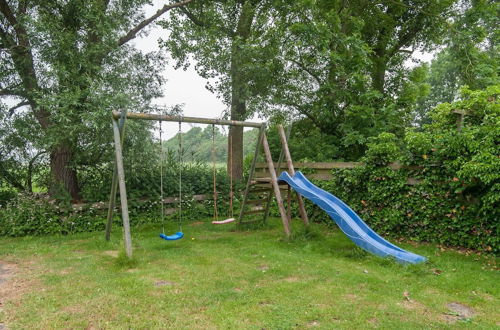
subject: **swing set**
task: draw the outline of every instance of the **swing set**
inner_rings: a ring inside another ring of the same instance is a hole
[[[233,178],[232,132],[229,133],[229,149],[228,156],[230,184],[228,218],[220,221],[217,207],[218,195],[216,184],[216,178],[217,172],[215,160],[215,125],[219,125],[258,128],[259,133],[254,155],[238,219],[238,226],[255,221],[243,221],[248,214],[264,213],[264,217],[260,221],[265,223],[269,215],[270,207],[273,195],[275,195],[286,236],[290,236],[291,206],[292,191],[286,182],[278,181],[265,132],[266,128],[265,123],[191,117],[113,111],[112,115],[113,133],[116,159],[111,188],[105,236],[106,240],[110,240],[111,229],[116,199],[117,189],[119,189],[124,238],[125,252],[128,257],[132,257],[132,244],[123,159],[122,148],[124,137],[125,119],[159,121],[161,157],[160,166],[160,196],[162,232],[159,237],[168,241],[180,240],[184,235],[182,228],[182,166],[179,166],[178,191],[178,220],[179,230],[171,235],[165,235],[164,188],[162,122],[179,122],[178,140],[179,156],[178,160],[180,165],[182,164],[182,141],[181,126],[183,122],[212,125],[212,144],[213,190],[214,212],[212,223],[218,225],[230,223],[236,221],[233,212]],[[287,143],[289,132],[285,133],[283,127],[279,126],[280,139],[282,144],[282,148],[277,167],[278,172],[284,157],[290,174],[295,174]],[[261,178],[255,177],[255,168],[262,144],[269,172],[271,178]],[[299,194],[295,194],[298,202],[300,215],[305,225],[309,224],[303,201]],[[288,205],[288,212],[285,208],[281,193],[282,185],[286,185]]]

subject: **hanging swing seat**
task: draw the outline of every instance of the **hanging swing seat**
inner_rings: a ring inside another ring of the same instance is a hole
[[[182,239],[184,235],[182,232],[176,232],[175,234],[171,235],[167,235],[163,234],[163,233],[159,235],[160,237],[161,238],[168,241],[172,241]]]
[[[224,220],[218,221],[212,221],[212,224],[225,224],[230,223],[235,221],[235,218],[229,218]]]

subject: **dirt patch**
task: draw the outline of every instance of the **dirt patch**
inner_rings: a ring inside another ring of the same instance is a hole
[[[267,265],[262,265],[257,268],[257,269],[263,272],[267,272],[265,271],[269,270],[269,266]]]
[[[25,274],[30,271],[31,263],[21,264],[10,262],[0,261],[0,311],[2,311],[8,303],[17,306],[21,303],[21,299],[24,294],[25,293],[31,290],[35,290],[39,289],[38,283],[34,280],[32,276],[19,276],[19,274]],[[5,319],[6,323],[0,323],[0,330],[6,330],[9,319],[12,315],[12,313],[6,313]]]
[[[449,323],[453,323],[460,320],[465,320],[470,318],[474,316],[475,312],[472,308],[462,304],[455,302],[453,302],[446,305],[446,306],[449,310],[449,312],[444,315],[444,320],[448,322]]]
[[[112,250],[106,250],[108,251],[104,251],[103,254],[116,258],[118,257],[119,253],[118,251]]]
[[[310,322],[307,325],[307,327],[315,327],[320,326],[320,322],[316,320],[314,320]]]
[[[176,283],[168,281],[162,280],[158,281],[155,281],[154,286],[158,287],[165,286],[171,286],[176,285]]]
[[[12,263],[4,263],[0,262],[0,285],[6,282],[9,278],[13,276],[13,275],[17,269],[17,265]]]
[[[294,276],[291,276],[284,279],[285,282],[294,283],[299,282],[300,280],[299,278]]]
[[[427,319],[431,320],[437,319],[438,317],[435,312],[434,312],[429,308],[425,305],[413,299],[405,299],[401,302],[397,304],[401,306],[407,310],[415,312]]]
[[[63,269],[58,273],[61,275],[67,275],[71,273],[73,273],[74,270],[73,267],[69,267],[64,269]]]
[[[426,309],[425,305],[421,304],[421,303],[414,300],[404,300],[401,305],[406,309],[409,310],[422,310],[422,311]]]
[[[199,226],[204,224],[205,223],[201,221],[198,221],[194,222],[188,225],[191,226]]]
[[[345,294],[344,297],[346,300],[354,302],[355,301],[359,298],[358,297],[356,294]]]

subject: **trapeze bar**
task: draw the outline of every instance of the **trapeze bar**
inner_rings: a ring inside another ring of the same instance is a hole
[[[243,121],[226,120],[205,118],[193,117],[174,116],[154,114],[127,112],[126,114],[126,118],[129,119],[152,120],[157,121],[184,122],[204,124],[227,125],[233,126],[237,126],[252,127],[259,128],[265,125],[264,123],[260,123]],[[119,119],[122,113],[118,111],[112,111],[113,119]]]

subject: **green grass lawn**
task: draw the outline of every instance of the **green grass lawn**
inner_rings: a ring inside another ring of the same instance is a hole
[[[121,254],[121,236],[117,229],[110,243],[104,241],[102,233],[91,233],[62,237],[0,239],[0,311],[0,324],[9,329],[28,328],[79,328],[83,329],[106,328],[138,328],[261,329],[318,328],[360,329],[369,328],[399,329],[462,328],[499,328],[499,273],[494,268],[495,259],[474,255],[466,255],[429,245],[416,246],[400,244],[405,248],[428,257],[430,261],[423,265],[405,266],[369,255],[357,248],[337,229],[321,225],[313,225],[310,233],[305,234],[297,220],[294,224],[296,234],[294,240],[284,240],[278,219],[272,219],[269,228],[246,231],[233,231],[233,225],[213,226],[207,221],[188,223],[184,225],[185,239],[169,243],[158,238],[158,227],[133,228],[134,260],[130,263]]]

